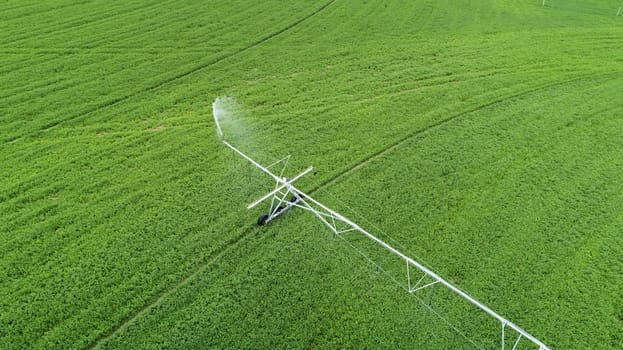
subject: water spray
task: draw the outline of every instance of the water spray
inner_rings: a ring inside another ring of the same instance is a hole
[[[220,116],[222,110],[220,106],[220,98],[218,98],[213,102],[212,107],[213,111],[213,115],[215,122],[217,130],[217,133],[220,139],[223,140],[223,134],[219,121],[219,114]]]
[[[505,338],[513,336],[514,342],[512,349],[516,349],[522,339],[530,346],[543,350],[550,350],[545,344],[529,333],[494,311],[428,268],[419,262],[404,254],[344,216],[331,209],[295,187],[293,183],[310,172],[312,167],[308,168],[292,178],[282,177],[289,156],[268,166],[262,165],[225,140],[219,122],[219,118],[222,114],[228,112],[221,105],[225,100],[219,96],[213,104],[213,112],[218,134],[223,144],[248,161],[275,181],[275,189],[248,205],[249,209],[263,202],[270,201],[270,210],[258,218],[258,225],[265,225],[292,208],[299,208],[312,213],[333,232],[334,236],[344,239],[341,234],[353,231],[366,237],[388,251],[406,264],[405,289],[412,294],[435,285],[441,285],[498,321],[501,325],[501,348],[505,348]],[[278,176],[269,169],[274,165],[285,161],[285,165]],[[411,280],[412,271],[417,272],[420,278],[416,283]],[[419,284],[425,280],[430,282],[423,285]]]

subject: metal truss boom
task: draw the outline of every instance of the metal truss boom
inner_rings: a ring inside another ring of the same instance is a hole
[[[521,339],[525,338],[537,346],[539,350],[551,350],[545,344],[515,324],[491,309],[422,264],[406,255],[381,239],[370,233],[354,222],[335,211],[329,208],[294,186],[293,182],[311,171],[310,167],[294,178],[290,179],[276,175],[223,139],[219,128],[220,139],[225,145],[244,158],[256,167],[271,177],[276,181],[276,188],[247,207],[251,208],[264,201],[272,198],[278,204],[273,208],[272,204],[265,222],[269,222],[289,208],[296,207],[312,212],[316,216],[337,235],[347,232],[356,231],[362,234],[382,247],[405,261],[407,265],[407,277],[408,289],[410,293],[438,284],[442,285],[500,322],[501,328],[502,350],[504,350],[504,341],[507,327],[520,334],[514,343],[513,350],[517,347]],[[415,285],[411,283],[410,267],[414,267],[423,273],[422,277]],[[426,276],[434,281],[422,286],[418,286]],[[292,194],[292,199],[287,200],[288,194]]]

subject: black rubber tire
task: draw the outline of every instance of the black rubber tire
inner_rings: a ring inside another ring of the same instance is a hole
[[[257,223],[260,226],[264,225],[269,217],[269,215],[267,214],[263,214],[259,216]]]
[[[304,196],[302,194],[298,193],[294,193],[291,198],[290,202],[295,202],[303,198]]]

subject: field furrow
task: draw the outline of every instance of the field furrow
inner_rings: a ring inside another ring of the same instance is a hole
[[[555,349],[621,349],[623,252],[621,248],[623,144],[620,101],[622,62],[619,4],[596,0],[496,1],[429,0],[369,2],[323,0],[282,2],[104,1],[9,1],[0,4],[0,281],[0,349],[357,348],[500,349],[500,324],[439,285],[408,294],[404,262],[354,231],[335,237],[311,214],[295,209],[262,228],[254,224],[267,207],[244,208],[274,187],[269,178],[219,143],[211,103],[220,96],[233,105],[220,121],[227,140],[264,165],[291,154],[285,176],[292,176],[312,164],[314,171],[296,182],[298,187],[422,263]],[[516,349],[533,349],[524,338]],[[504,348],[514,347],[510,332]]]

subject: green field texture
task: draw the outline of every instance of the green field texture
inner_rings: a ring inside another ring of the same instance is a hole
[[[254,224],[263,207],[247,211],[246,205],[272,188],[269,180],[217,141],[211,103],[219,96],[232,96],[238,104],[234,118],[222,124],[228,140],[265,165],[292,153],[288,171],[291,176],[312,164],[315,170],[297,186],[419,261],[555,349],[623,349],[623,106],[620,95],[623,90],[623,16],[615,16],[623,2],[616,0],[517,0],[309,1],[17,1],[0,2],[0,344],[0,349],[341,348],[501,349],[498,324],[438,286],[413,296],[405,291],[406,277],[400,261],[354,233],[337,238],[311,214],[293,210],[264,228]]]

